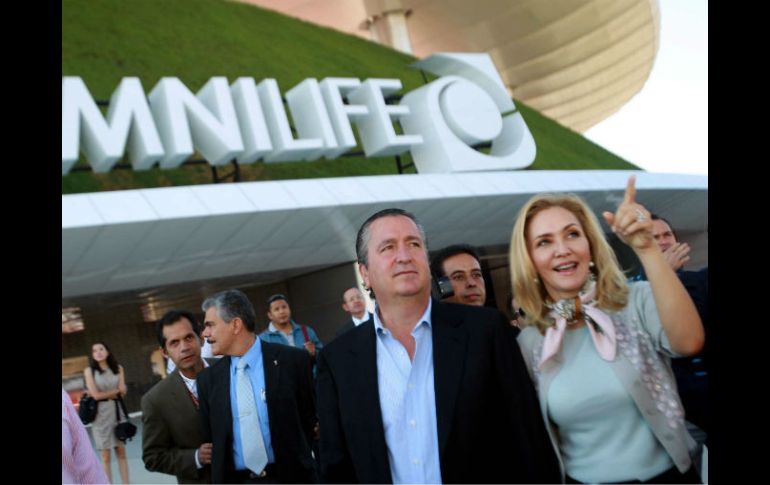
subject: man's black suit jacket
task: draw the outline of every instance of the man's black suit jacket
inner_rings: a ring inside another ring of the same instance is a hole
[[[536,394],[516,341],[517,331],[500,312],[493,309],[434,302],[431,313],[438,440],[441,474],[443,483],[556,483],[560,481],[559,465],[545,429]],[[321,351],[318,360],[318,410],[321,434],[320,444],[321,482],[340,483],[388,483],[392,481],[381,413],[376,360],[376,339],[374,325],[371,319],[336,339]]]
[[[267,343],[257,338],[262,351],[269,425],[277,472],[277,479],[283,483],[316,483],[317,478],[311,453],[310,442],[316,420],[310,357],[305,350],[284,345]],[[229,483],[234,481],[233,432],[230,392],[230,357],[226,356],[200,373],[197,379],[204,438],[204,442],[211,442],[213,446],[211,477],[213,483]]]
[[[356,327],[351,317],[336,331],[335,336],[335,338],[338,337],[344,333]],[[369,312],[367,312],[368,319],[372,319],[372,314]]]

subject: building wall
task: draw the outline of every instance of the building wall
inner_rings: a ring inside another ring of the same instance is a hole
[[[341,265],[292,279],[287,282],[291,301],[292,314],[296,322],[312,326],[323,343],[327,343],[332,340],[337,330],[349,316],[342,308],[342,294],[349,288],[356,285],[355,269],[352,262]]]
[[[85,331],[62,335],[62,358],[84,356],[89,356],[94,342],[102,341],[108,345],[119,364],[123,366],[128,393],[125,400],[130,412],[139,410],[141,395],[160,378],[153,375],[149,359],[151,354],[157,347],[153,325],[144,321],[140,305],[133,303],[120,303],[120,299],[112,297],[106,298],[88,298],[80,305]]]
[[[149,311],[146,302],[131,291],[92,296],[69,300],[66,305],[81,307],[84,331],[62,335],[62,359],[90,355],[91,347],[96,341],[103,341],[108,345],[124,369],[128,391],[126,402],[130,412],[139,411],[141,396],[161,379],[152,372],[151,354],[158,348],[154,322],[145,321],[145,316],[156,320],[172,308],[189,310],[202,322],[204,316],[200,306],[205,297],[230,287],[223,284],[202,283],[197,286],[191,286],[170,301],[156,300]],[[267,298],[276,293],[282,293],[290,300],[294,321],[312,326],[325,344],[330,340],[346,316],[341,307],[342,293],[356,282],[352,264],[348,263],[285,281],[263,286],[241,287],[254,306],[257,317],[257,331],[261,332],[268,327]]]

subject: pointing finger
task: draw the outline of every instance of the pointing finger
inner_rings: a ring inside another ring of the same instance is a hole
[[[627,185],[624,196],[624,203],[634,203],[636,195],[635,180],[635,175],[631,175],[628,180]]]

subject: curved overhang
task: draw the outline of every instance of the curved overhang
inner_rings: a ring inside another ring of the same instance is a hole
[[[508,246],[516,212],[534,194],[545,192],[573,192],[582,195],[596,214],[616,208],[622,198],[629,174],[637,175],[637,199],[653,212],[664,214],[680,234],[699,234],[708,231],[708,177],[628,171],[518,171],[448,174],[420,174],[251,182],[62,195],[62,298],[187,283],[249,274],[251,283],[268,284],[317,269],[355,261],[354,241],[360,224],[370,215],[389,206],[411,210],[423,223],[431,248],[437,249],[460,241],[481,247]],[[707,254],[707,248],[693,248],[693,262]]]
[[[241,0],[311,22],[370,39],[375,31],[374,27],[389,14],[400,12],[405,16],[412,53],[421,59],[437,52],[489,52],[512,96],[575,131],[582,132],[614,113],[641,90],[649,76],[657,53],[660,30],[660,15],[657,0],[514,0],[503,3],[497,0],[362,0]]]

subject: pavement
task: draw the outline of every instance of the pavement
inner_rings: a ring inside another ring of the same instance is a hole
[[[126,451],[129,468],[129,482],[133,484],[177,484],[176,476],[147,471],[142,460],[142,429],[141,412],[129,413],[130,421],[137,426],[137,432],[134,438],[126,443]],[[112,484],[121,483],[119,470],[116,457],[114,452],[112,452]],[[96,451],[97,456],[101,464],[101,456],[99,451]],[[91,445],[94,446],[93,439],[89,430],[89,437],[91,437]],[[87,428],[92,427],[89,424]]]

